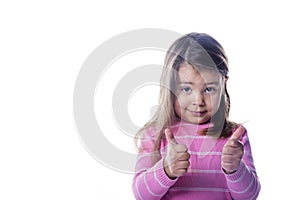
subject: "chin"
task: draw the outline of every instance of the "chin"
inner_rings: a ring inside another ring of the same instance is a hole
[[[184,121],[194,124],[205,124],[209,122],[211,120],[209,119],[205,119],[207,118],[203,119],[183,119]]]

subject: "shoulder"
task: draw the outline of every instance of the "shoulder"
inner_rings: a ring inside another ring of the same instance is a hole
[[[143,140],[150,140],[156,138],[159,133],[159,130],[154,126],[150,126],[146,127],[140,130],[140,139]]]

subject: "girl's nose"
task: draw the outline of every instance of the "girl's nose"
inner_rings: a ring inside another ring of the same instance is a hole
[[[204,95],[200,92],[198,92],[193,95],[195,95],[195,99],[194,100],[193,105],[198,106],[204,106],[205,104]]]

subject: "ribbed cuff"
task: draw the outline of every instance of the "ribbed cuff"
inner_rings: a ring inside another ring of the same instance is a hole
[[[240,165],[236,172],[235,172],[231,174],[227,174],[224,172],[225,175],[227,180],[231,182],[236,182],[240,180],[244,173],[246,169],[246,166],[244,162],[242,161],[241,160]]]
[[[157,162],[155,168],[155,172],[154,172],[159,182],[165,186],[166,187],[170,187],[175,184],[178,179],[179,178],[174,179],[170,179],[166,173],[163,166],[163,159],[161,159],[161,160]]]

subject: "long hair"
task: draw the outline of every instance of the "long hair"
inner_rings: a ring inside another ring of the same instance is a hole
[[[148,127],[153,127],[157,131],[154,150],[158,150],[159,148],[161,139],[163,135],[163,131],[166,127],[170,126],[178,119],[174,110],[174,104],[176,100],[176,80],[178,80],[178,71],[180,66],[184,61],[193,66],[197,71],[204,67],[208,69],[215,70],[220,73],[223,79],[228,79],[228,59],[222,46],[212,37],[203,33],[189,33],[178,39],[171,45],[166,54],[164,65],[161,76],[160,85],[160,93],[159,104],[160,106],[157,111],[149,122],[145,124],[143,128],[137,133],[136,137],[137,141],[138,139]],[[220,103],[219,108],[210,121],[213,125],[213,126],[203,130],[202,129],[200,134],[215,135],[218,137],[229,137],[232,131],[237,125],[236,123],[229,121],[230,102],[230,98],[227,90],[226,81],[224,81],[225,86]]]

